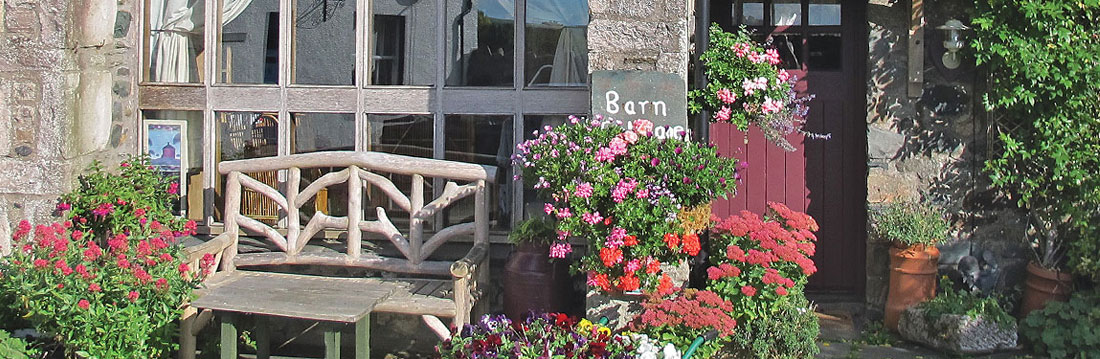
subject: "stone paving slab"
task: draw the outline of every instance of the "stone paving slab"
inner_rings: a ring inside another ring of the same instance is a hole
[[[821,353],[815,357],[820,359],[829,358],[839,358],[896,359],[946,359],[954,357],[922,347],[878,346],[865,346],[843,342],[835,342],[823,341],[818,343]],[[965,358],[978,359],[1037,359],[1042,357],[1032,355],[1022,351],[1017,350],[983,355],[969,356]]]

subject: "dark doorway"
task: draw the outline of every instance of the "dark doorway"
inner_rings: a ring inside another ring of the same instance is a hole
[[[721,152],[748,162],[736,197],[715,204],[715,215],[724,216],[747,209],[762,214],[768,201],[783,202],[793,209],[807,211],[821,226],[815,259],[820,272],[810,278],[809,289],[813,291],[862,296],[865,284],[866,202],[866,143],[865,82],[867,34],[865,16],[866,2],[831,0],[711,0],[710,21],[732,31],[743,25],[756,31],[757,41],[770,40],[780,53],[787,70],[800,78],[795,88],[802,94],[812,94],[817,97],[809,103],[810,111],[805,128],[811,132],[831,134],[831,140],[806,139],[797,134],[787,138],[799,151],[788,152],[767,142],[760,130],[752,129],[746,133],[726,124],[711,124],[710,140],[718,145]]]

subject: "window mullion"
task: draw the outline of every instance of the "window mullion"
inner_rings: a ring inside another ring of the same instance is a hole
[[[205,64],[203,70],[204,74],[203,83],[206,95],[205,107],[203,113],[203,188],[203,218],[206,225],[214,224],[214,189],[217,179],[215,149],[218,143],[213,104],[210,100],[212,93],[212,86],[218,73],[220,44],[219,38],[221,34],[221,9],[220,0],[204,0],[205,11],[204,22],[204,60]]]
[[[372,47],[368,24],[372,23],[372,5],[371,0],[357,0],[356,5],[355,27],[356,31],[356,48],[355,81],[357,100],[355,118],[356,123],[355,146],[356,151],[370,151],[366,144],[367,117],[365,113],[365,95],[364,86],[371,83],[370,78],[370,70],[371,63],[369,56]]]

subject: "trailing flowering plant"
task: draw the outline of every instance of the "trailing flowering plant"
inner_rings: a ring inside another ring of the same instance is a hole
[[[708,82],[705,88],[693,90],[689,93],[689,110],[694,114],[706,109],[712,112],[711,122],[730,123],[745,131],[749,125],[759,127],[770,141],[789,151],[796,150],[783,136],[797,132],[816,137],[828,137],[824,135],[811,134],[802,130],[808,108],[805,104],[812,96],[798,97],[793,88],[798,79],[780,67],[782,61],[776,49],[762,46],[755,42],[745,28],[736,33],[725,32],[715,23],[710,30],[710,47],[700,56],[704,64]]]
[[[149,222],[147,230],[113,234],[103,245],[92,233],[79,230],[70,221],[34,226],[23,220],[16,229],[13,237],[15,249],[10,256],[0,259],[0,296],[9,297],[1,302],[12,304],[12,309],[27,318],[39,331],[56,336],[69,350],[90,358],[152,358],[166,356],[173,347],[176,323],[181,314],[181,304],[190,299],[191,291],[199,279],[181,259],[178,246],[171,245],[176,233],[156,221]],[[202,266],[207,270],[213,263],[213,256],[202,259]]]
[[[642,332],[662,342],[668,342],[677,347],[688,348],[697,337],[705,336],[709,339],[699,348],[695,356],[702,358],[711,358],[727,342],[727,338],[734,334],[737,321],[732,316],[735,310],[734,304],[713,292],[687,289],[669,299],[656,299],[644,304],[645,310],[639,318]]]
[[[589,285],[604,291],[627,291],[642,290],[667,296],[674,288],[670,278],[660,270],[661,263],[671,263],[699,253],[701,244],[696,233],[708,225],[710,201],[735,190],[737,163],[735,159],[720,157],[713,146],[673,139],[659,139],[653,135],[653,123],[644,119],[628,124],[629,129],[614,125],[601,125],[599,117],[588,122],[572,116],[568,124],[535,132],[535,138],[519,144],[513,161],[522,168],[525,179],[548,200],[543,210],[556,218],[558,236],[549,253],[551,257],[563,258],[572,251],[567,238],[584,238],[587,242],[587,255],[574,267],[587,272]]]
[[[486,315],[476,323],[465,325],[456,335],[440,344],[436,348],[442,359],[507,358],[537,359],[546,358],[578,359],[582,358],[603,359],[624,359],[633,358],[634,345],[630,337],[613,334],[609,328],[584,320],[578,321],[564,314],[556,313],[533,314],[522,323],[513,322],[503,315]]]
[[[818,270],[810,257],[814,255],[816,238],[813,232],[819,229],[816,221],[807,214],[795,211],[780,203],[770,202],[767,215],[763,217],[751,212],[743,211],[717,223],[711,230],[712,266],[707,269],[708,280],[706,288],[732,301],[737,309],[736,318],[749,320],[770,316],[788,300],[787,295],[794,291],[801,291],[808,277]]]
[[[122,233],[149,228],[148,223],[154,221],[175,231],[194,230],[194,224],[178,217],[173,214],[172,206],[179,193],[178,183],[160,174],[149,162],[146,156],[133,156],[120,163],[119,174],[110,173],[98,161],[91,165],[88,173],[80,176],[76,187],[73,191],[62,196],[57,206],[58,212],[73,220],[74,227],[84,232],[91,232],[101,236],[111,233]]]

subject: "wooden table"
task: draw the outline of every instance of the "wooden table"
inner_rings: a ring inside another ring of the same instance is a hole
[[[201,290],[201,296],[190,304],[194,307],[212,310],[221,314],[221,359],[237,359],[237,330],[234,318],[236,314],[253,314],[263,317],[272,316],[323,322],[326,359],[340,359],[340,328],[353,322],[355,326],[355,359],[366,359],[370,357],[369,340],[370,314],[376,304],[394,293],[395,285],[371,278],[339,278],[292,274],[240,271],[218,273],[219,278],[211,278],[207,287]],[[256,327],[257,359],[270,358],[270,327],[262,322]]]

